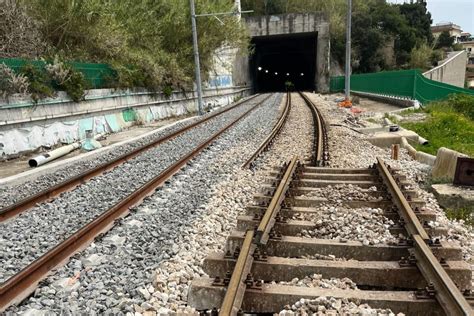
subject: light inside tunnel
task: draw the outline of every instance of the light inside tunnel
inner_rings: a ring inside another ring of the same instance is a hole
[[[295,34],[257,37],[252,38],[252,43],[254,46],[254,52],[250,58],[250,69],[252,69],[252,76],[255,92],[282,91],[286,90],[285,82],[289,81],[293,83],[296,90],[315,90],[317,33],[299,33]],[[282,76],[278,76],[279,73],[287,75]],[[259,70],[265,69],[264,73]]]

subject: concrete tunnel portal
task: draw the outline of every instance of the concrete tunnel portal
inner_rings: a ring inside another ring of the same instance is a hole
[[[278,91],[286,91],[285,82],[289,81],[293,83],[296,90],[314,90],[321,93],[329,92],[329,24],[326,14],[319,12],[312,13],[245,17],[245,23],[251,37],[252,53],[248,58],[239,60],[235,65],[234,69],[243,69],[235,71],[234,76],[235,82],[251,83],[254,93]]]
[[[314,90],[316,75],[316,56],[317,34],[313,33],[304,34],[299,32],[298,34],[278,35],[266,37],[256,37],[252,39],[253,53],[250,57],[250,72],[255,92],[285,91],[286,88],[285,83],[290,81],[294,86],[294,90]]]

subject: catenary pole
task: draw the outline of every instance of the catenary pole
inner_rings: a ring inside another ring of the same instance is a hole
[[[351,63],[351,22],[352,4],[352,0],[347,0],[347,4],[348,8],[347,8],[346,31],[346,45],[345,68],[345,102],[349,101],[350,103],[350,85]]]
[[[198,39],[197,37],[196,18],[194,0],[190,0],[190,5],[192,25],[193,46],[195,66],[195,76],[196,86],[198,97],[198,114],[201,115],[203,114],[202,109],[203,111],[202,89],[201,82],[200,63],[199,58]]]
[[[241,19],[241,1],[239,0],[235,0],[235,8],[237,12],[237,18],[239,22]]]

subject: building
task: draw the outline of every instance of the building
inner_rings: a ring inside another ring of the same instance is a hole
[[[463,33],[460,26],[455,24],[451,22],[443,22],[437,24],[433,26],[431,26],[431,31],[434,37],[437,38],[442,32],[447,31],[449,32],[450,36],[454,37],[455,38],[454,43],[458,43],[460,38],[461,38],[462,33]]]
[[[459,37],[459,42],[462,46],[464,50],[468,51],[468,58],[470,58],[469,62],[467,63],[472,64],[474,64],[474,36],[473,36],[468,32],[462,32],[460,39]]]

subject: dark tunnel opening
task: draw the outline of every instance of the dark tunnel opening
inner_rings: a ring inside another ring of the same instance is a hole
[[[295,34],[261,37],[255,37],[251,40],[254,47],[254,52],[251,57],[250,62],[250,71],[252,76],[254,87],[254,91],[258,93],[263,92],[282,91],[286,90],[285,82],[290,81],[294,86],[295,90],[315,90],[317,33],[302,33]]]

